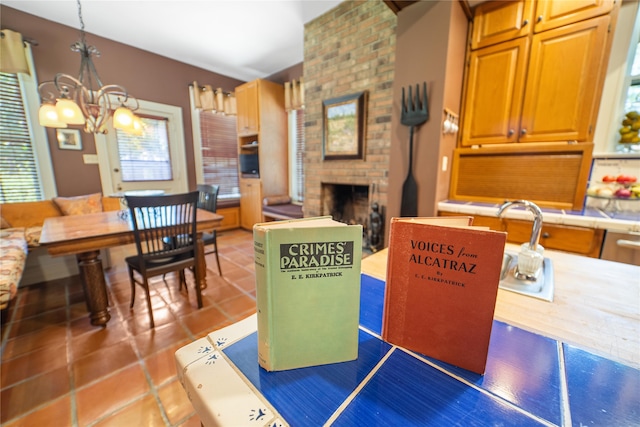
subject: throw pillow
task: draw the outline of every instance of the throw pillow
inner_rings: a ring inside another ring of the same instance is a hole
[[[12,228],[9,222],[3,217],[0,217],[0,229]]]
[[[103,211],[102,200],[102,193],[95,193],[87,195],[71,197],[57,197],[53,198],[54,203],[58,206],[63,215],[77,215],[95,213]]]
[[[285,195],[275,195],[277,196],[273,196],[265,197],[263,200],[263,205],[265,206],[276,205],[287,204],[291,203],[291,199],[289,196]]]

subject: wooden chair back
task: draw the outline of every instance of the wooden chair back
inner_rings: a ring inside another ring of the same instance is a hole
[[[172,195],[150,196],[125,196],[134,228],[135,241],[138,254],[141,258],[141,270],[146,270],[145,264],[161,261],[168,258],[196,257],[196,240],[197,234],[196,217],[199,192],[195,191],[188,193]],[[170,245],[166,244],[167,239],[179,240]]]
[[[219,192],[219,185],[200,184],[197,186],[197,190],[199,193],[198,208],[204,209],[214,213],[216,213],[217,205],[217,200]]]

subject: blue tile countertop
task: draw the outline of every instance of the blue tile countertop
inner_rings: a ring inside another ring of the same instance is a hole
[[[179,378],[204,425],[317,426],[393,425],[412,426],[640,426],[640,371],[561,342],[499,321],[494,321],[486,371],[482,376],[384,342],[380,337],[385,282],[362,274],[359,355],[356,361],[278,372],[268,372],[260,368],[257,361],[256,315],[190,343],[176,352]]]
[[[587,207],[579,211],[542,208],[544,223],[575,226],[597,229],[605,229],[626,232],[640,232],[640,212],[612,212],[597,208]],[[448,212],[473,215],[496,216],[500,204],[449,200],[445,200],[438,203],[438,210]],[[504,217],[516,219],[532,220],[533,216],[526,208],[515,206],[505,212]]]

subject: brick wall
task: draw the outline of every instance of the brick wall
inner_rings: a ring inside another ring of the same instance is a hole
[[[306,25],[304,47],[305,115],[306,122],[305,133],[305,197],[304,206],[305,216],[315,216],[328,213],[321,212],[321,183],[368,185],[371,202],[376,201],[384,208],[387,204],[388,173],[391,142],[391,124],[396,32],[396,15],[380,0],[363,1],[346,1],[324,15]],[[323,101],[364,91],[368,91],[367,116],[364,143],[364,160],[323,160]]]

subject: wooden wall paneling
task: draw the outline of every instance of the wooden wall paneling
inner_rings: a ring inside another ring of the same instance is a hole
[[[563,209],[579,209],[583,206],[591,160],[593,144],[542,143],[538,144],[514,144],[496,145],[478,148],[460,148],[455,150],[452,165],[452,180],[450,188],[450,198],[454,200],[464,200],[500,203],[506,200],[523,199],[529,200],[542,206]]]

